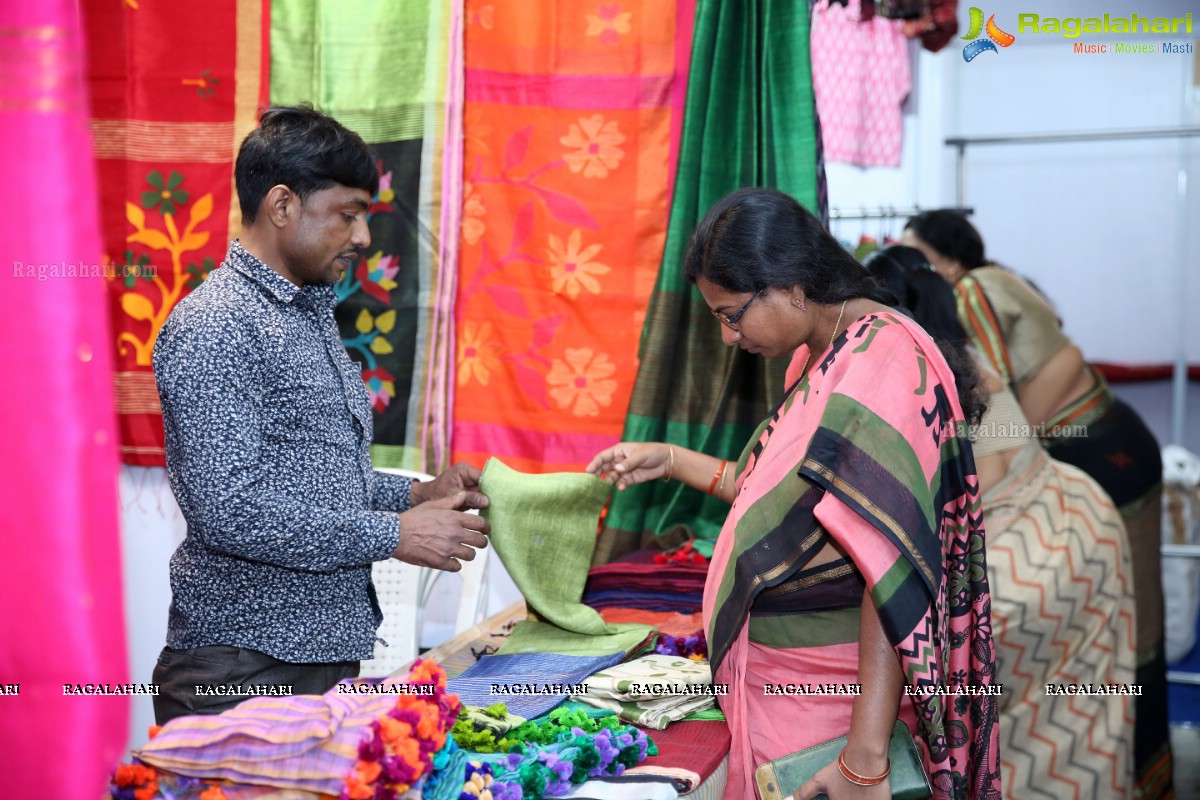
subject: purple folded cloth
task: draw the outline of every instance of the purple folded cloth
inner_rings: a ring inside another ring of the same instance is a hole
[[[371,731],[371,724],[396,707],[400,692],[411,692],[404,678],[379,681],[343,681],[325,694],[254,698],[218,715],[178,717],[167,724],[134,756],[145,764],[183,776],[263,786],[338,796],[357,760],[361,743]],[[422,682],[415,691],[434,691]],[[439,703],[443,690],[429,700]],[[370,687],[368,694],[356,690],[359,686]],[[378,687],[395,687],[381,692]]]

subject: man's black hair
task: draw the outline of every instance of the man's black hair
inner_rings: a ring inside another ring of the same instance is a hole
[[[259,127],[247,136],[240,147],[235,166],[236,187],[244,224],[251,225],[256,219],[260,204],[272,186],[282,184],[292,190],[303,202],[313,193],[337,184],[364,189],[374,197],[378,189],[379,173],[373,153],[360,136],[346,128],[334,119],[307,106],[268,108],[261,117]]]

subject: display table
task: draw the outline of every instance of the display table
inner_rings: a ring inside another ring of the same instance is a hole
[[[456,677],[477,661],[478,657],[495,652],[515,625],[526,618],[527,612],[523,599],[472,627],[460,632],[442,644],[425,652],[419,658],[433,660],[442,666],[449,678]],[[698,786],[683,796],[691,800],[716,800],[722,796],[725,786],[728,762],[727,751],[721,765]],[[410,662],[396,671],[396,675],[406,675],[412,666]],[[676,725],[725,725],[719,722],[708,722],[694,723],[676,723]],[[644,729],[652,738],[661,732]]]

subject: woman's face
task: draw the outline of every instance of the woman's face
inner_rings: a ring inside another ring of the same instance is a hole
[[[952,284],[956,283],[967,271],[957,259],[950,258],[942,254],[915,234],[911,229],[907,228],[903,232],[900,243],[920,250],[937,272],[945,279]]]
[[[789,355],[803,340],[798,327],[802,313],[790,302],[791,294],[783,290],[769,289],[757,294],[749,292],[730,292],[703,278],[698,278],[697,286],[721,329],[722,340],[727,345],[737,345],[748,352],[770,357]]]

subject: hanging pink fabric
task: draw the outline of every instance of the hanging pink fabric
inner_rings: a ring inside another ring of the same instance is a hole
[[[71,0],[44,0],[36,3],[7,3],[0,19],[0,117],[5,145],[0,151],[0,185],[6,187],[5,222],[0,235],[0,366],[6,381],[0,396],[0,417],[5,423],[4,457],[0,462],[1,541],[7,569],[0,591],[0,750],[6,765],[3,796],[90,800],[100,797],[127,741],[129,702],[125,696],[65,696],[64,684],[123,684],[127,677],[117,499],[118,471],[110,344],[87,103],[83,88],[84,46],[77,4]]]
[[[903,123],[901,107],[910,89],[908,41],[901,32],[902,21],[887,19],[875,14],[864,20],[860,0],[848,0],[845,6],[819,0],[814,7],[811,31],[811,53],[814,91],[827,162],[842,162],[864,167],[900,165]]]

